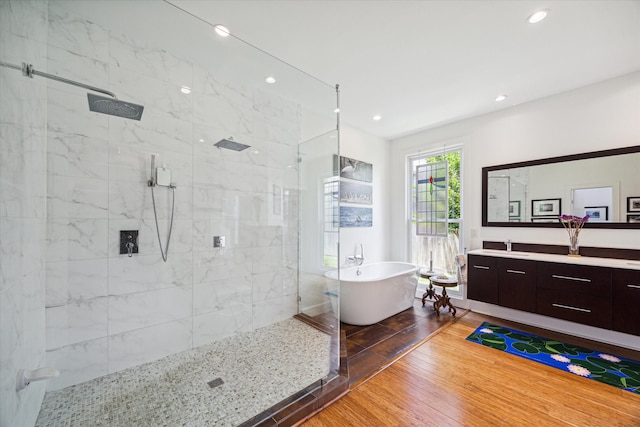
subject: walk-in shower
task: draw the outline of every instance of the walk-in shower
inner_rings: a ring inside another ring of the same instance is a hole
[[[0,61],[0,66],[21,70],[23,75],[26,77],[40,76],[45,78],[72,85],[96,92],[106,94],[112,98],[103,97],[88,93],[88,101],[90,111],[126,118],[137,120],[141,120],[144,106],[119,100],[113,92],[65,78],[36,70],[32,65],[23,62],[21,66]]]

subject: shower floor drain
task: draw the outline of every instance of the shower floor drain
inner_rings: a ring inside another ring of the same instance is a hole
[[[225,383],[224,382],[221,378],[217,378],[213,380],[212,380],[206,383],[208,384],[211,389],[215,388]]]

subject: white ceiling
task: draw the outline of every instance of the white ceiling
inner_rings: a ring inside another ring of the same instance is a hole
[[[478,0],[456,1],[330,1],[257,0],[229,1],[169,0],[173,4],[210,23],[226,25],[234,35],[331,84],[341,84],[341,120],[374,135],[390,139],[562,92],[640,70],[640,0],[571,1],[488,1]],[[550,10],[547,19],[536,25],[528,24],[527,17],[541,7]],[[507,100],[501,103],[493,101],[498,94],[508,94]],[[372,120],[374,113],[383,116],[377,123]]]

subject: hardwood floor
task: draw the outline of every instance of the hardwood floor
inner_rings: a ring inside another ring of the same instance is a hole
[[[464,340],[484,320],[503,325],[630,358],[640,360],[640,352],[615,347],[468,312],[459,316],[456,321],[443,326],[429,340],[418,346],[378,374],[359,384],[345,396],[302,424],[305,427],[330,426],[531,426],[563,425],[576,426],[640,426],[640,396],[529,360]]]

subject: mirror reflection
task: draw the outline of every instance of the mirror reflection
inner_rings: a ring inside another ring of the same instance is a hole
[[[515,226],[536,223],[558,223],[558,215],[567,214],[582,216],[589,215],[591,223],[613,224],[620,223],[631,223],[640,212],[634,213],[629,201],[640,197],[640,181],[638,170],[640,163],[640,146],[629,148],[622,154],[572,160],[565,158],[548,159],[509,165],[489,167],[483,169],[483,193],[486,198],[483,202],[485,225],[504,225]],[[589,157],[587,153],[579,157]]]

